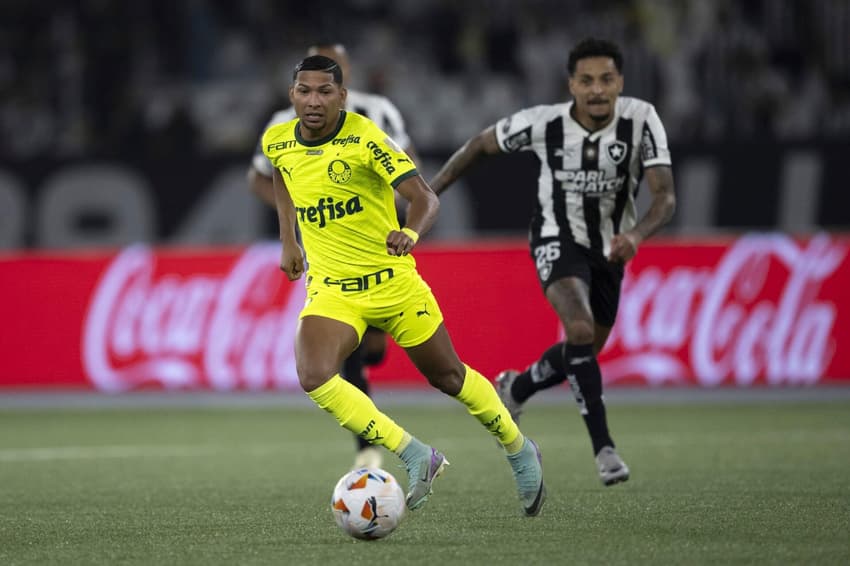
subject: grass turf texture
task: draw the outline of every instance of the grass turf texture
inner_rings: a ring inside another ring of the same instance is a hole
[[[509,467],[491,438],[460,406],[446,400],[421,407],[384,405],[398,422],[444,451],[453,464],[435,484],[435,493],[425,508],[409,514],[396,532],[380,542],[353,541],[336,528],[328,505],[332,488],[353,459],[353,438],[322,411],[310,406],[188,409],[7,410],[0,412],[0,564],[441,564],[850,564],[850,402],[657,405],[614,405],[608,408],[613,431],[633,476],[629,482],[605,489],[598,480],[583,424],[573,404],[529,406],[522,428],[541,444],[549,498],[539,518],[521,517]],[[389,453],[384,466],[406,487],[406,475]]]

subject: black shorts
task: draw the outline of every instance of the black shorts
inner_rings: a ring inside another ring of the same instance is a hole
[[[604,256],[570,240],[557,238],[544,238],[531,242],[531,255],[536,267],[538,278],[545,292],[549,285],[558,280],[567,277],[578,277],[586,283],[590,290],[590,305],[595,322],[603,326],[612,327],[616,319],[624,270],[623,265],[611,263]]]

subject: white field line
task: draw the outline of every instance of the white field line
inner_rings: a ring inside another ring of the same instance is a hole
[[[145,445],[80,446],[47,447],[35,448],[0,449],[0,462],[6,463],[69,460],[118,459],[177,457],[194,457],[225,452],[258,455],[262,455],[285,449],[282,445],[254,445],[235,448],[229,445],[206,445],[173,445],[169,446]]]

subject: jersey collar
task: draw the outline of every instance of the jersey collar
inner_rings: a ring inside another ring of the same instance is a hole
[[[313,147],[322,145],[335,138],[344,125],[348,113],[344,110],[341,110],[339,119],[336,128],[329,134],[323,138],[316,140],[309,141],[304,139],[303,138],[300,133],[300,120],[296,123],[295,130],[295,135],[297,142],[304,146]]]
[[[617,123],[619,116],[619,97],[616,104],[615,102],[614,114],[614,118],[604,127],[600,129],[591,131],[579,122],[574,116],[575,108],[575,101],[571,100],[568,104],[566,111],[566,113],[570,120],[585,132],[585,135],[589,138],[597,137]]]

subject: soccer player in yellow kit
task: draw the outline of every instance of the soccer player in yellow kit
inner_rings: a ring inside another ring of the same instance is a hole
[[[306,281],[307,296],[295,337],[296,366],[301,386],[318,406],[332,414],[343,427],[399,455],[408,472],[407,507],[417,509],[429,498],[433,481],[448,463],[442,453],[419,440],[378,409],[369,397],[340,377],[338,372],[344,358],[354,351],[369,325],[385,330],[405,350],[413,363],[435,388],[455,398],[502,443],[514,474],[523,511],[529,516],[538,515],[545,498],[539,450],[534,442],[524,437],[489,381],[458,358],[432,291],[418,273],[411,253],[420,235],[433,225],[440,201],[418,173],[412,160],[372,120],[344,110],[346,92],[340,67],[332,59],[318,55],[305,58],[295,68],[289,94],[298,118],[269,128],[261,139],[264,153],[275,167],[273,182],[282,243],[281,268],[291,281],[301,277],[309,260]],[[409,202],[406,226],[399,227],[393,188]],[[296,240],[296,223],[300,229],[304,250]]]

